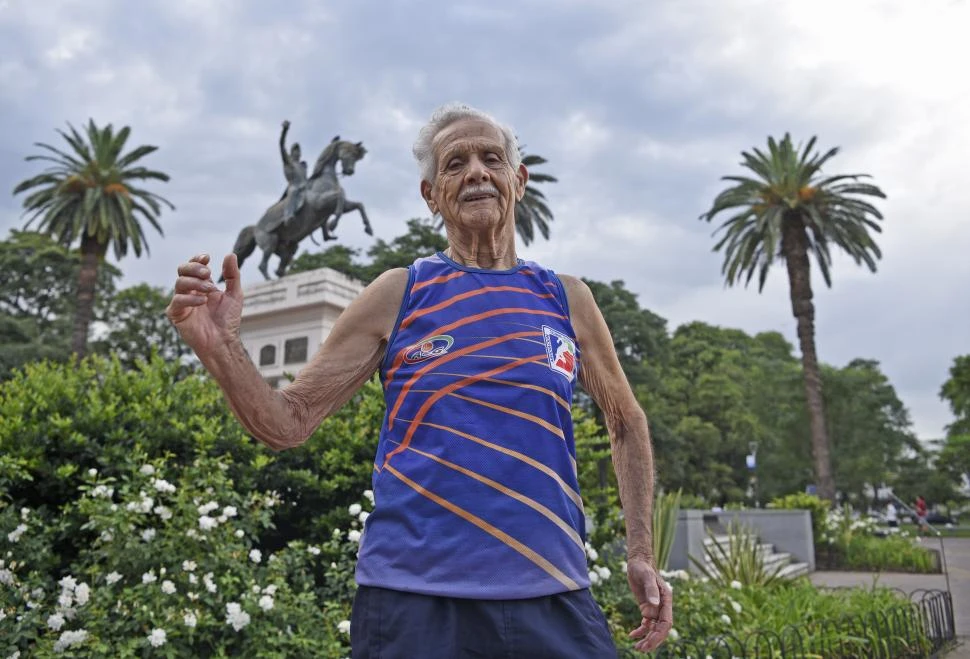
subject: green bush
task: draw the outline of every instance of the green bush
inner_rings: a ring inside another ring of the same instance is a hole
[[[842,566],[846,569],[859,570],[899,571],[921,573],[931,573],[937,571],[935,559],[932,553],[909,538],[896,536],[879,537],[865,536],[853,536],[839,548]]]
[[[276,453],[248,437],[229,410],[217,385],[204,373],[186,373],[184,366],[156,358],[130,371],[117,361],[92,356],[78,364],[32,363],[0,386],[0,478],[11,501],[32,508],[58,508],[73,499],[87,469],[95,468],[105,477],[118,477],[132,452],[143,451],[149,459],[165,457],[169,465],[189,465],[198,456],[232,455],[229,476],[241,491],[252,489],[280,491],[288,503],[274,514],[275,529],[268,529],[263,540],[269,547],[281,547],[295,538],[317,543],[326,541],[345,511],[369,484],[384,406],[380,386],[375,380],[367,383],[352,401],[321,425],[302,447]],[[64,552],[72,554],[69,537]]]

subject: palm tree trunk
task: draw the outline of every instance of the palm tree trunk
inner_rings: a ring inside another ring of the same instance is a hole
[[[78,278],[77,302],[72,343],[72,352],[80,359],[86,355],[90,324],[93,318],[97,275],[99,266],[107,247],[101,244],[94,238],[85,234],[81,242],[81,262]]]
[[[835,487],[831,465],[830,446],[826,423],[821,377],[816,350],[815,339],[813,293],[811,288],[807,233],[801,217],[785,217],[782,244],[782,249],[786,262],[789,278],[792,309],[797,322],[797,333],[802,357],[803,377],[809,418],[812,450],[819,497],[834,503],[835,497]]]

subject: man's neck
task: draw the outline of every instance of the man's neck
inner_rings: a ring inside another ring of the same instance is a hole
[[[515,247],[514,228],[510,231],[503,231],[496,235],[482,234],[457,231],[448,231],[449,246],[444,252],[447,257],[459,264],[467,267],[491,270],[506,270],[514,268],[518,263]]]

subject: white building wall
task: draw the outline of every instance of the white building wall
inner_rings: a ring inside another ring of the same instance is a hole
[[[251,285],[244,290],[244,302],[240,330],[240,336],[245,348],[262,375],[274,386],[283,386],[287,381],[285,375],[295,376],[312,358],[332,329],[339,315],[363,289],[363,284],[329,268],[290,275],[280,279]],[[307,346],[305,359],[286,361],[287,342],[298,343],[304,339]],[[275,354],[271,362],[262,364],[263,349],[271,349]]]

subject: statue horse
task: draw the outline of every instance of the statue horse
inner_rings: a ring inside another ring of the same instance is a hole
[[[244,260],[251,255],[257,246],[264,252],[258,269],[268,281],[268,261],[274,253],[280,260],[275,273],[278,277],[284,276],[290,262],[296,253],[299,243],[318,229],[322,229],[324,240],[337,239],[333,234],[342,213],[355,210],[360,212],[366,234],[374,235],[362,203],[346,199],[344,191],[337,181],[336,164],[340,162],[343,175],[348,176],[354,173],[355,163],[363,158],[366,151],[361,142],[353,143],[335,137],[321,153],[306,184],[304,201],[291,219],[284,221],[284,213],[289,193],[267,209],[262,217],[256,224],[245,227],[238,236],[233,249],[241,266]]]

